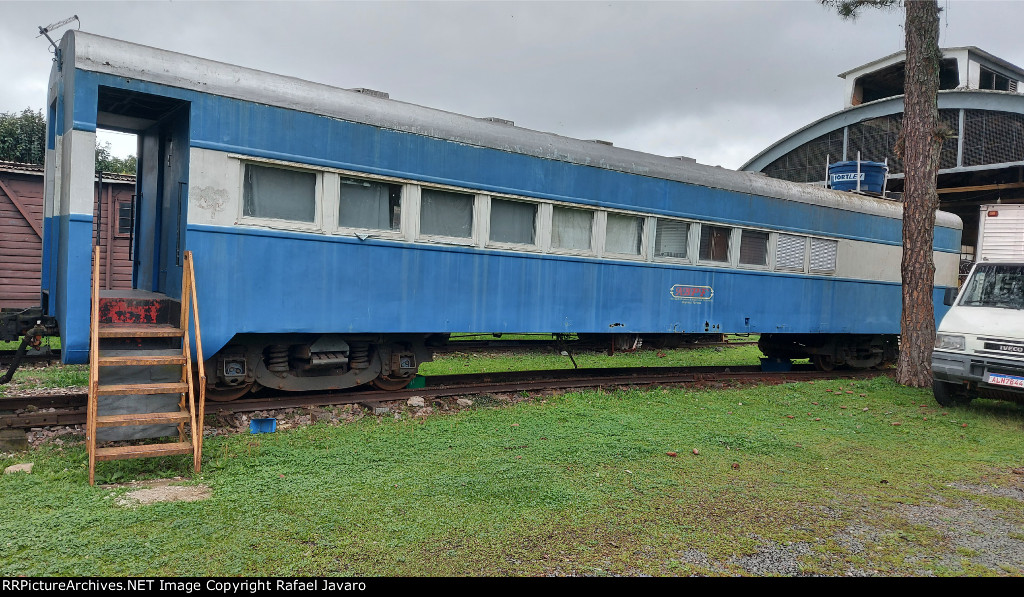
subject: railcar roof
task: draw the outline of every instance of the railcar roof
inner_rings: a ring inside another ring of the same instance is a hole
[[[742,172],[699,164],[692,160],[660,156],[513,126],[321,84],[196,57],[78,31],[67,31],[62,42],[65,61],[73,58],[76,68],[316,114],[419,135],[532,156],[755,195],[764,196],[898,219],[903,216],[900,203],[770,178],[760,173]],[[939,211],[936,224],[950,228],[962,229],[961,219],[954,215]]]

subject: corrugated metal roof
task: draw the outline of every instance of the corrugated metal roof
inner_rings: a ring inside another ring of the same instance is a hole
[[[30,164],[15,162],[0,161],[0,171],[6,172],[39,175],[43,175],[44,166],[41,164]]]
[[[0,161],[0,172],[17,173],[22,174],[43,176],[44,172],[44,164],[30,164],[15,162],[10,162]],[[118,173],[102,173],[102,177],[105,182],[122,182],[134,184],[137,176]]]

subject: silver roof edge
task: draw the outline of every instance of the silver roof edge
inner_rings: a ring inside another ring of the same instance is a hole
[[[73,60],[75,68],[296,110],[476,146],[742,193],[758,195],[899,219],[902,215],[902,208],[895,202],[869,198],[673,158],[645,153],[497,123],[390,99],[384,100],[370,95],[287,76],[274,74],[73,30],[65,33],[61,47],[71,47],[74,56],[66,55],[64,61]],[[936,222],[943,226],[961,228],[960,218],[940,212]]]

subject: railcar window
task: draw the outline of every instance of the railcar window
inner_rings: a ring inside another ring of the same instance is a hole
[[[729,258],[728,254],[731,234],[731,229],[727,227],[723,227],[707,225],[701,225],[700,233],[699,254],[699,260],[718,262],[728,262]]]
[[[132,220],[132,205],[130,201],[122,201],[117,203],[118,214],[117,217],[117,235],[129,235],[131,232],[133,223]]]
[[[654,257],[686,258],[687,254],[689,227],[689,223],[671,220],[658,219],[656,226]]]
[[[316,204],[316,173],[250,164],[245,164],[243,202],[245,216],[286,220],[313,223],[315,218]]]
[[[776,269],[803,270],[806,250],[806,237],[784,234],[778,234],[776,257]]]
[[[607,215],[605,252],[629,255],[639,255],[641,251],[641,241],[643,230],[643,218],[609,213]]]
[[[767,266],[768,246],[768,241],[769,235],[767,232],[748,230],[742,230],[741,233],[739,263],[744,265],[761,266]]]
[[[343,227],[396,231],[400,229],[401,218],[401,186],[374,181],[345,178],[340,179],[340,202],[338,224]]]
[[[811,238],[810,270],[821,272],[832,272],[836,270],[837,241],[826,239]]]
[[[423,188],[421,192],[420,230],[422,234],[462,238],[471,238],[473,230],[473,210],[475,197],[471,195],[441,190]]]
[[[537,204],[491,198],[490,218],[490,241],[531,245],[535,244]]]
[[[578,209],[555,206],[552,211],[552,239],[551,246],[554,248],[580,250],[591,250],[591,234],[594,214],[590,211]]]

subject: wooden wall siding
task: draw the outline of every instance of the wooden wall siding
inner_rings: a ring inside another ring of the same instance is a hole
[[[132,263],[129,257],[129,235],[118,233],[119,203],[130,201],[134,189],[123,184],[111,184],[105,182],[102,186],[102,197],[97,200],[102,209],[99,219],[94,218],[93,234],[95,239],[97,225],[101,228],[100,237],[101,252],[100,275],[100,285],[102,289],[131,288],[132,280]]]
[[[41,240],[43,213],[43,176],[0,171],[0,308],[23,308],[40,304]],[[119,182],[104,185],[103,202],[97,196],[96,203],[104,207],[100,226],[104,229],[102,237],[101,288],[130,288],[132,269],[128,250],[129,236],[117,234],[117,201],[129,201],[134,191],[134,183]],[[112,209],[108,203],[115,203]]]
[[[26,307],[40,304],[39,292],[41,261],[41,239],[32,223],[41,231],[43,210],[42,191],[42,176],[0,173],[0,307]]]

